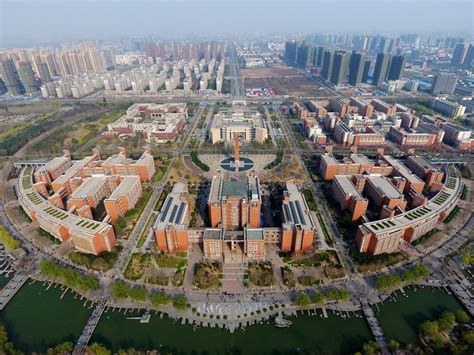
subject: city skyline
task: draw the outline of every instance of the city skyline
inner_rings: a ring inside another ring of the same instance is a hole
[[[111,40],[123,37],[156,36],[163,38],[195,38],[201,36],[212,36],[216,38],[231,38],[242,35],[249,34],[254,37],[272,34],[297,34],[321,32],[354,33],[372,33],[377,32],[389,34],[416,32],[422,34],[447,34],[464,36],[468,41],[472,36],[472,3],[464,0],[452,2],[437,0],[435,6],[427,6],[425,0],[413,2],[399,1],[378,1],[366,0],[354,6],[346,0],[333,2],[323,1],[311,2],[301,1],[297,3],[279,2],[260,1],[251,3],[245,0],[239,2],[231,1],[220,2],[212,1],[201,2],[181,1],[177,3],[140,1],[132,4],[124,2],[108,0],[79,2],[75,1],[60,2],[52,1],[21,1],[15,2],[2,0],[0,4],[1,16],[0,47],[30,46],[57,43],[62,41],[91,39]],[[403,21],[387,21],[389,14],[391,19],[403,16]],[[295,9],[293,16],[288,12],[289,8]],[[318,16],[331,13],[338,16]]]

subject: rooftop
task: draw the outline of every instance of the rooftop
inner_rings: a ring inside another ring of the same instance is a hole
[[[109,198],[110,199],[115,199],[121,196],[126,195],[133,185],[135,185],[137,182],[140,183],[140,179],[138,175],[134,175],[132,176],[125,176],[117,187],[112,193]]]
[[[183,193],[187,193],[187,184],[183,182],[177,182],[174,186],[172,191],[169,193],[164,202],[160,212],[157,217],[154,224],[154,229],[164,229],[166,225],[170,224],[181,225],[183,224],[186,216],[188,207],[188,203],[181,198]]]
[[[206,228],[204,231],[203,239],[206,240],[219,240],[223,239],[223,230],[219,228]]]
[[[264,240],[263,229],[260,228],[256,229],[246,228],[245,231],[245,239],[248,240]]]
[[[382,195],[387,197],[391,199],[403,199],[404,197],[402,193],[387,179],[385,177],[374,175],[376,176],[372,175],[368,177],[368,182],[370,182],[374,188],[376,190]]]
[[[310,212],[305,199],[295,183],[287,180],[286,186],[285,197],[288,197],[287,202],[283,201],[283,215],[285,224],[299,225],[305,230],[312,229],[314,225],[311,217]]]
[[[423,157],[419,156],[409,156],[408,159],[412,161],[419,166],[432,171],[439,171],[441,170]]]
[[[82,199],[86,198],[88,196],[92,195],[96,192],[105,184],[106,184],[107,180],[105,176],[95,176],[88,178],[75,190],[71,193],[71,198]]]
[[[359,227],[364,231],[368,231],[375,234],[384,233],[384,235],[395,232],[421,219],[430,218],[438,218],[438,211],[443,209],[452,202],[452,201],[460,191],[462,187],[461,179],[458,177],[453,177],[452,184],[445,185],[441,191],[426,204],[399,215],[391,219],[389,218],[363,224]]]

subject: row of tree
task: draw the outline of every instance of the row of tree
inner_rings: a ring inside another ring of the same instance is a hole
[[[209,166],[200,160],[196,151],[192,151],[190,155],[191,155],[191,158],[194,164],[200,168],[201,170],[206,171],[206,172],[210,170]]]
[[[20,247],[20,242],[14,238],[13,237],[1,224],[0,226],[0,239],[5,246],[8,250],[14,250]]]
[[[97,277],[84,275],[70,268],[61,266],[53,261],[47,260],[42,260],[40,264],[40,271],[42,275],[60,282],[61,283],[72,288],[77,288],[82,291],[96,291],[99,287],[99,281]]]
[[[177,309],[186,309],[188,306],[188,301],[185,295],[180,295],[174,297],[174,298],[170,295],[163,292],[156,292],[150,293],[143,287],[133,287],[125,283],[121,282],[114,282],[112,286],[112,295],[115,300],[121,300],[128,299],[134,301],[139,301],[143,302],[149,300],[153,306],[157,307],[161,305],[166,305],[172,302],[174,307]]]
[[[297,305],[305,307],[312,304],[316,304],[321,305],[327,302],[336,301],[343,300],[341,301],[346,301],[350,299],[350,295],[348,289],[336,288],[331,288],[325,291],[313,293],[311,294],[306,292],[302,292],[297,295],[295,300]]]
[[[402,283],[410,283],[417,282],[426,277],[430,275],[431,271],[426,265],[422,264],[418,264],[412,268],[407,269],[400,275],[396,273],[393,274],[383,275],[376,278],[376,286],[378,290],[383,292],[389,290],[395,289],[401,286]]]

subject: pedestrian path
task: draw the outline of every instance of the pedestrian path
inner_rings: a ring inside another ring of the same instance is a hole
[[[2,310],[30,277],[29,273],[24,271],[16,273],[13,277],[8,283],[0,292],[0,310]]]
[[[361,302],[362,309],[366,318],[368,324],[376,341],[381,347],[383,353],[387,353],[387,343],[385,337],[377,319],[373,311],[366,300],[364,298]]]
[[[73,351],[73,355],[80,355],[84,354],[87,347],[89,341],[107,305],[107,300],[103,297],[97,304],[88,320],[78,341]]]

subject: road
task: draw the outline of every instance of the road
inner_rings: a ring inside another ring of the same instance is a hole
[[[240,76],[240,70],[237,56],[236,54],[235,43],[231,42],[233,43],[229,43],[229,51],[228,49],[229,57],[229,63],[231,74],[230,78],[232,82],[231,91],[231,95],[236,98],[242,98],[244,92],[242,79]]]
[[[120,254],[116,263],[116,267],[109,272],[112,277],[121,277],[127,266],[139,239],[143,234],[148,224],[149,219],[163,191],[164,186],[161,182],[156,184],[152,184],[152,193],[140,216],[127,240],[122,242],[123,250]],[[167,181],[172,167],[177,158],[181,156],[183,148],[187,148],[190,142],[192,135],[199,121],[204,110],[204,107],[199,107],[188,123],[188,127],[182,139],[184,141],[183,145],[179,144],[177,149],[173,152],[173,156],[161,181]]]

